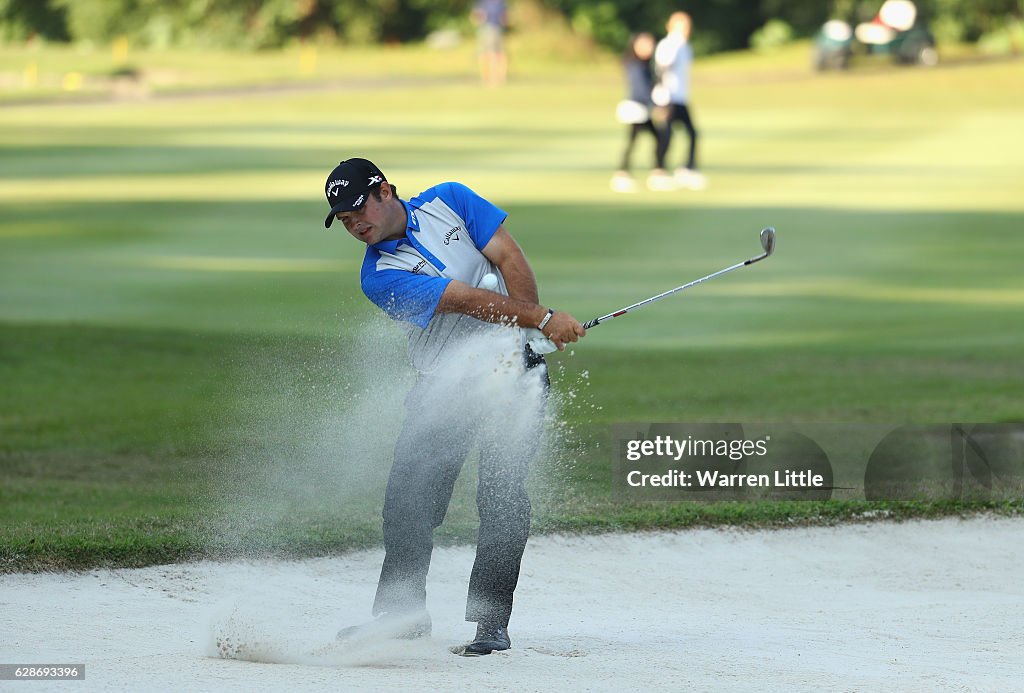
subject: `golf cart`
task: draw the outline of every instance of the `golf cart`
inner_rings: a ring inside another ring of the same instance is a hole
[[[831,20],[825,23],[815,38],[815,52],[814,65],[817,70],[846,69],[854,52],[890,55],[897,63],[933,66],[939,62],[934,37],[918,13],[912,0],[885,0],[875,17],[869,22],[860,23],[854,28],[847,22],[840,20]]]

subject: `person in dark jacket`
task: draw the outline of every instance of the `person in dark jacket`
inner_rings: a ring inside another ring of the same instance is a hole
[[[622,157],[619,169],[611,180],[611,188],[618,192],[633,192],[637,187],[630,171],[632,154],[637,137],[644,131],[651,133],[654,142],[655,168],[648,180],[648,187],[658,190],[672,189],[672,180],[664,170],[664,154],[658,144],[664,137],[651,118],[651,95],[653,83],[651,63],[655,47],[654,37],[650,33],[642,32],[632,36],[623,59],[623,66],[627,83],[627,96],[617,107],[617,119],[628,126],[627,142]]]

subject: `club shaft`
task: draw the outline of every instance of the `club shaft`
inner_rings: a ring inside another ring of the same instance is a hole
[[[704,282],[721,275],[751,264],[767,257],[768,253],[759,256],[731,266],[646,299],[603,316],[592,319],[583,325],[584,329],[590,329],[608,320],[622,315]]]

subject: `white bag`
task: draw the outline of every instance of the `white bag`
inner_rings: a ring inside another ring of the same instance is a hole
[[[647,105],[637,101],[631,100],[624,100],[619,102],[616,108],[616,117],[619,122],[625,124],[641,124],[650,120],[650,113]]]
[[[652,92],[652,101],[657,106],[668,106],[671,101],[671,96],[668,87],[660,83],[653,87]]]

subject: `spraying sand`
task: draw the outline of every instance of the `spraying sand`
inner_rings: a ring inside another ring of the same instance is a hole
[[[437,548],[429,582],[429,602],[435,635],[424,642],[365,643],[356,649],[340,649],[332,640],[338,628],[367,618],[381,559],[380,551],[296,562],[204,563],[67,575],[8,575],[0,577],[0,663],[85,663],[85,682],[21,684],[32,690],[495,690],[1009,690],[1019,687],[1024,664],[1024,583],[1023,520],[981,518],[892,524],[886,523],[778,531],[713,530],[587,537],[537,537],[528,545],[510,631],[514,650],[471,660],[451,655],[446,648],[470,638],[474,627],[461,620],[472,548]],[[254,660],[223,659],[220,653]]]

